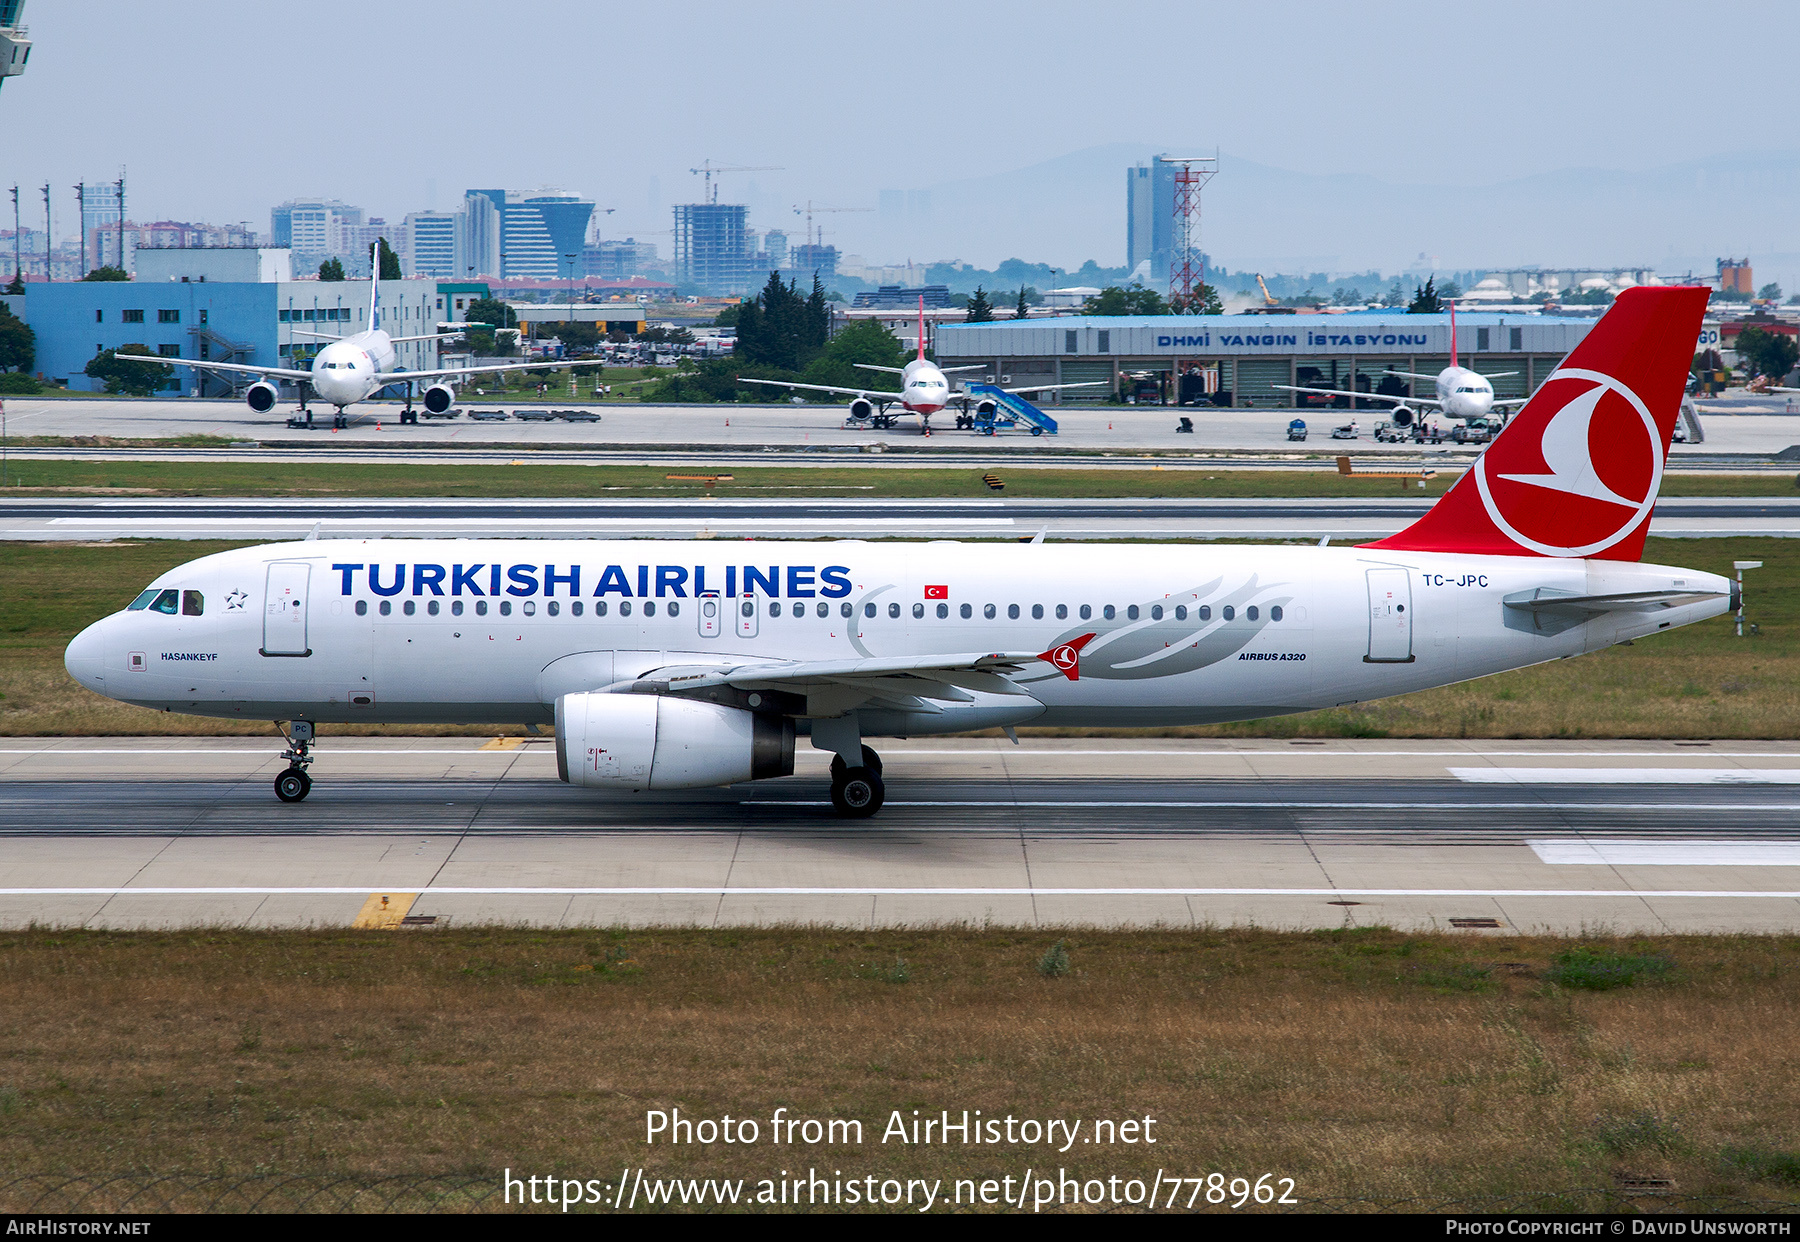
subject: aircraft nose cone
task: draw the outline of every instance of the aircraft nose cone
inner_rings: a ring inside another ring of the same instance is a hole
[[[71,641],[65,652],[65,667],[72,678],[85,687],[98,693],[105,693],[105,665],[106,645],[103,630],[105,621],[89,625]]]

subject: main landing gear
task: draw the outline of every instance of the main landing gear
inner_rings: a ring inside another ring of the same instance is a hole
[[[862,818],[873,816],[883,805],[885,796],[881,757],[871,748],[865,745],[861,747],[862,765],[855,767],[848,766],[841,756],[834,756],[830,767],[832,782],[830,794],[832,803],[838,814],[845,817]]]
[[[311,748],[314,737],[314,726],[311,721],[291,721],[283,736],[290,746],[281,756],[289,761],[289,766],[274,779],[274,791],[281,801],[290,803],[304,800],[310,792],[312,783],[306,769],[313,761]]]

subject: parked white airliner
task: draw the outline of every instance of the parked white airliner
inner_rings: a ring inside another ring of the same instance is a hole
[[[853,423],[868,420],[877,430],[895,427],[897,415],[889,414],[889,407],[897,403],[903,412],[919,416],[923,434],[930,435],[930,417],[954,402],[962,405],[966,414],[971,403],[984,418],[994,412],[991,398],[983,409],[980,398],[956,392],[948,379],[948,373],[986,369],[986,363],[942,368],[925,357],[924,297],[919,301],[918,355],[901,369],[856,362],[858,368],[900,375],[900,391],[870,390],[737,376],[739,382],[848,395],[852,398],[846,414]],[[1062,388],[1104,386],[1104,381],[1003,389],[1011,395],[1052,391]]]
[[[1349,392],[1341,389],[1280,385],[1272,386],[1284,390],[1390,403],[1394,424],[1408,427],[1419,416],[1413,405],[1433,406],[1446,417],[1459,420],[1488,418],[1497,407],[1525,404],[1528,398],[1496,399],[1491,380],[1519,374],[1515,372],[1482,374],[1460,365],[1457,344],[1454,303],[1450,305],[1451,364],[1434,376],[1395,370],[1382,373],[1410,380],[1431,380],[1434,385],[1435,397],[1405,397],[1375,393]]]
[[[371,279],[370,328],[347,337],[296,330],[292,334],[331,341],[314,356],[309,370],[173,358],[129,355],[131,360],[258,376],[260,381],[249,388],[245,399],[253,411],[267,414],[279,400],[279,390],[271,379],[309,385],[322,400],[336,407],[334,425],[341,428],[346,424],[345,407],[367,400],[389,385],[406,384],[410,407],[411,383],[438,379],[422,395],[426,409],[437,414],[448,410],[454,402],[456,390],[443,380],[479,373],[567,367],[567,361],[405,371],[394,369],[397,343],[461,335],[457,332],[438,332],[394,338],[380,328],[379,279]]]
[[[885,798],[881,759],[863,740],[1018,726],[1163,726],[1272,716],[1405,693],[1595,650],[1720,615],[1737,604],[1728,578],[1695,570],[1638,564],[1708,291],[1668,287],[1629,289],[1442,501],[1400,534],[1357,547],[792,542],[313,540],[240,549],[193,560],[158,577],[126,608],[86,628],[68,646],[65,665],[80,684],[118,700],[168,711],[288,722],[290,766],[275,781],[284,801],[307,796],[315,724],[359,722],[554,722],[560,777],[586,788],[634,792],[716,786],[792,773],[796,733],[834,755],[832,800],[843,815],[871,815]]]

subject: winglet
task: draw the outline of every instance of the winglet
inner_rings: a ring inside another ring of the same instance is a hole
[[[1071,681],[1079,680],[1079,654],[1083,647],[1096,637],[1096,632],[1090,632],[1068,642],[1059,644],[1038,655],[1038,659],[1049,663]]]

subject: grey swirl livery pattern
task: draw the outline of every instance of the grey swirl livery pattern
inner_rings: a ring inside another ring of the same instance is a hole
[[[1140,620],[1084,621],[1066,630],[1048,645],[1052,648],[1091,632],[1097,636],[1081,651],[1081,679],[1133,680],[1181,675],[1233,657],[1270,624],[1268,607],[1289,605],[1292,595],[1269,596],[1266,592],[1284,587],[1285,583],[1262,584],[1255,574],[1248,581],[1221,596],[1214,596],[1224,578],[1140,603]],[[1027,684],[1062,675],[1054,670],[1016,676],[1013,680]],[[1203,602],[1213,607],[1211,620],[1199,621],[1196,608]],[[1189,607],[1188,620],[1175,620],[1174,609],[1178,604]],[[1165,611],[1162,620],[1150,620],[1149,609],[1160,604]],[[1253,602],[1259,609],[1258,619],[1250,620],[1243,610]],[[1227,606],[1235,612],[1234,620],[1223,619]]]

